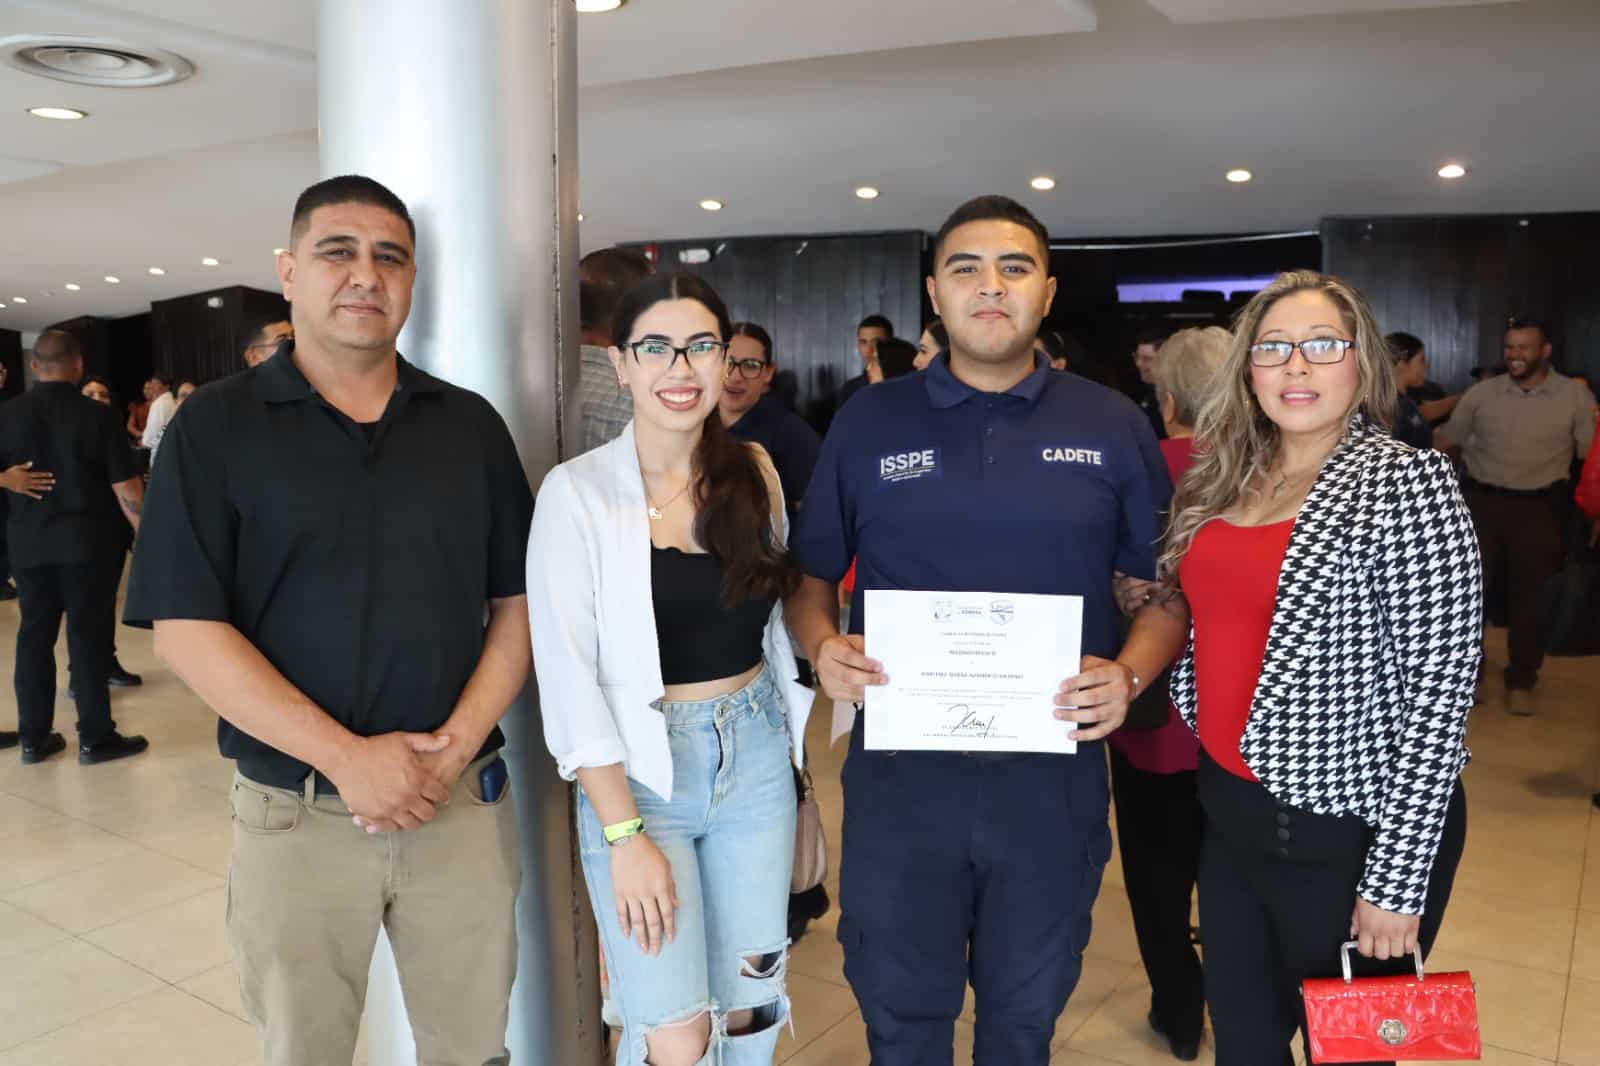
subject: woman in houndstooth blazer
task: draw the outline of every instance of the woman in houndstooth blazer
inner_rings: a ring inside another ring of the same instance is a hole
[[[1201,740],[1200,793],[1208,821],[1198,878],[1207,990],[1219,1065],[1288,1063],[1294,1030],[1302,1024],[1300,981],[1338,973],[1341,942],[1356,939],[1370,972],[1403,971],[1437,933],[1465,836],[1464,735],[1480,656],[1481,572],[1473,528],[1449,462],[1439,452],[1414,450],[1389,436],[1395,393],[1387,349],[1364,298],[1337,278],[1300,271],[1280,276],[1241,311],[1231,352],[1200,413],[1196,434],[1208,448],[1178,487],[1163,562],[1167,580],[1180,586],[1193,614],[1192,639],[1171,680],[1172,699]]]

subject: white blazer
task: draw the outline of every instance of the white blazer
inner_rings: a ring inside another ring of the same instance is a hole
[[[645,491],[631,421],[618,439],[551,469],[539,489],[525,566],[532,644],[546,742],[564,779],[571,780],[578,769],[623,763],[627,776],[669,800],[675,779],[665,721],[653,704],[664,696],[651,586],[651,548]],[[787,705],[787,718],[795,762],[803,762],[803,738],[813,692],[796,682],[796,661],[779,602],[774,608],[763,639],[764,658]],[[785,516],[781,537],[788,533]]]

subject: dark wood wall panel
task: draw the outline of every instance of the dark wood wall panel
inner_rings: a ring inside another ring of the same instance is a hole
[[[8,399],[21,394],[25,389],[25,378],[23,370],[24,359],[20,332],[7,329],[0,329],[0,365],[4,365],[6,372],[6,381],[4,387],[0,389],[0,399]]]
[[[288,319],[288,305],[279,294],[240,285],[156,302],[151,307],[154,362],[156,371],[177,381],[190,380],[200,385],[242,370],[243,333],[251,322],[264,315],[279,315]]]
[[[1469,384],[1472,367],[1498,364],[1506,319],[1513,314],[1533,316],[1550,324],[1558,368],[1600,384],[1600,258],[1592,254],[1600,235],[1600,212],[1520,216],[1445,216],[1325,219],[1322,226],[1324,268],[1353,282],[1368,296],[1384,331],[1405,330],[1423,339],[1430,356],[1430,377],[1454,391]]]
[[[735,320],[751,320],[765,327],[773,337],[779,368],[797,373],[801,409],[861,371],[854,343],[856,324],[873,312],[889,316],[898,335],[915,343],[921,329],[924,234],[917,230],[894,233],[829,237],[771,237],[641,243],[633,247],[655,247],[660,271],[687,270],[701,274],[721,294]],[[680,263],[679,252],[702,248],[716,251],[711,262],[696,266]]]

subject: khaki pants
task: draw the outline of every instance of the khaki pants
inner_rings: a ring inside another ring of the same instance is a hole
[[[413,831],[372,835],[357,827],[340,799],[263,786],[236,774],[231,793],[234,839],[227,891],[227,931],[239,972],[242,1003],[263,1037],[265,1066],[349,1066],[356,1042],[373,951],[380,924],[390,937],[421,1066],[485,1066],[510,1063],[504,1040],[517,958],[514,907],[521,880],[519,843],[509,785],[494,805],[483,803],[477,772],[492,756],[470,765],[433,821]]]

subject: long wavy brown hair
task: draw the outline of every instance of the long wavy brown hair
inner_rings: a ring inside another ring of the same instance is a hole
[[[693,529],[696,542],[721,563],[723,572],[722,600],[730,608],[747,599],[786,598],[800,585],[800,569],[782,545],[772,522],[772,506],[767,483],[753,450],[731,435],[714,408],[707,418],[691,459],[696,515]],[[613,335],[621,344],[631,336],[635,323],[649,308],[662,301],[684,299],[696,301],[709,310],[718,323],[719,339],[728,340],[734,333],[727,307],[711,286],[698,276],[686,272],[651,277],[623,295],[613,322]]]
[[[1280,431],[1259,405],[1251,386],[1250,346],[1255,343],[1263,319],[1277,301],[1295,292],[1320,291],[1340,309],[1345,325],[1354,338],[1360,385],[1350,415],[1360,412],[1366,420],[1386,430],[1393,424],[1397,395],[1388,348],[1368,302],[1356,288],[1336,276],[1307,271],[1283,272],[1245,304],[1234,322],[1232,348],[1201,403],[1194,429],[1201,453],[1181,481],[1174,495],[1159,571],[1166,582],[1176,583],[1176,571],[1202,524],[1232,508],[1253,484],[1258,486],[1278,457],[1281,444]]]

